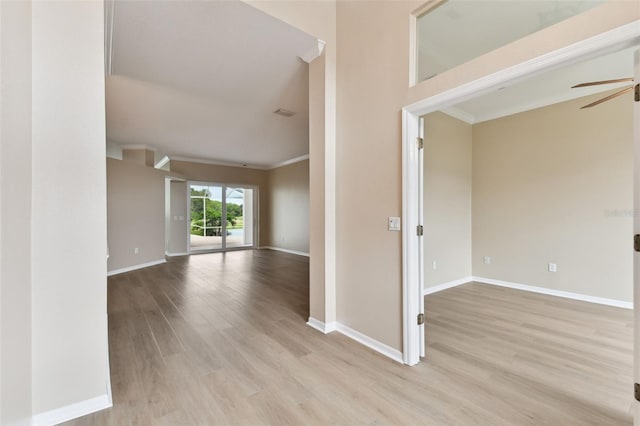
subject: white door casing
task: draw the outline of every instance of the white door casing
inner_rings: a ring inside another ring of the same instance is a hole
[[[634,183],[633,187],[634,197],[633,224],[634,234],[640,234],[640,219],[639,215],[640,209],[640,103],[635,98],[633,110],[634,118]],[[634,297],[633,295],[634,307],[634,383],[640,383],[640,308],[640,267],[640,253],[634,250],[633,263]],[[634,87],[637,87],[640,82],[640,50],[636,50],[634,64]],[[640,402],[635,398],[632,403],[632,410],[634,421],[634,425],[640,426]],[[631,235],[630,237],[630,248],[631,246]]]

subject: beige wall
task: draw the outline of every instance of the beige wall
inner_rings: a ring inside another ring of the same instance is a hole
[[[482,277],[632,302],[632,252],[628,249],[632,231],[633,137],[632,106],[629,97],[621,97],[596,108],[584,110],[578,108],[601,96],[592,96],[474,125],[473,130],[473,275]],[[548,262],[557,263],[558,272],[548,272]],[[482,264],[483,256],[491,256],[491,264]]]
[[[402,348],[402,262],[401,233],[387,231],[387,216],[402,216],[401,133],[401,108],[407,103],[409,48],[409,14],[420,2],[338,2],[337,148],[337,240],[337,289],[338,321],[372,338],[397,349]]]
[[[323,38],[323,33],[330,37],[332,25],[330,10],[334,2],[282,1],[251,1],[250,3],[295,26],[328,41],[329,53],[333,54],[332,46],[338,46],[336,62],[328,57],[326,71],[336,64],[336,79],[325,78],[325,94],[338,93],[335,109],[330,96],[326,95],[327,129],[325,153],[324,178],[330,183],[335,163],[338,186],[325,186],[325,228],[329,231],[325,241],[325,272],[331,272],[331,257],[337,259],[337,320],[381,342],[398,349],[402,348],[402,313],[401,234],[386,231],[387,216],[400,216],[402,187],[401,152],[401,108],[408,104],[592,36],[640,18],[640,11],[635,2],[610,2],[437,76],[409,89],[409,14],[421,5],[419,1],[337,2],[336,40]],[[336,154],[332,152],[331,130],[332,114],[336,114]],[[325,277],[325,300],[331,301],[332,279],[330,275]],[[313,203],[316,174],[311,154],[311,198]],[[331,223],[334,217],[337,221],[336,246],[333,254]],[[336,207],[327,202],[335,191]],[[323,290],[311,287],[311,293],[320,295]],[[312,265],[314,241],[311,233]],[[322,226],[312,220],[311,227]]]
[[[234,184],[253,185],[258,186],[259,200],[259,222],[260,220],[259,241],[254,242],[257,246],[262,245],[262,241],[269,241],[268,227],[262,224],[269,224],[269,196],[267,171],[247,168],[223,166],[201,163],[171,160],[171,171],[185,176],[188,180],[193,181]]]
[[[32,325],[31,294],[31,187],[32,180],[31,124],[31,5],[27,2],[0,2],[0,213],[0,233],[1,237],[0,252],[0,425],[29,424],[31,412],[31,329]]]
[[[269,241],[260,245],[280,248],[305,253],[309,253],[309,161],[307,160],[274,169],[268,171],[268,181],[270,205],[269,216],[269,223],[264,224],[268,229]]]
[[[108,265],[108,271],[113,271],[146,263],[163,260],[165,252],[165,172],[149,167],[126,161],[107,158],[107,221],[109,254]],[[138,248],[138,255],[133,251]]]
[[[104,47],[104,7],[102,2],[32,2],[32,146],[33,152],[31,237],[32,241],[32,381],[33,413],[40,413],[97,397],[106,399],[108,380],[106,286],[106,206]]]
[[[155,163],[155,152],[150,150],[144,149],[122,149],[122,160],[136,163],[137,164],[152,167],[154,167]],[[107,144],[108,149],[110,144]]]
[[[457,280],[471,277],[471,199],[472,183],[471,179],[472,163],[472,126],[438,111],[424,117],[424,189],[423,193],[424,209],[424,287],[427,288]],[[437,265],[433,268],[434,260]]]

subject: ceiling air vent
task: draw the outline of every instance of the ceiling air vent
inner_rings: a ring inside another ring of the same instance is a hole
[[[280,108],[273,112],[276,114],[279,115],[286,117],[291,117],[295,115],[295,112]]]

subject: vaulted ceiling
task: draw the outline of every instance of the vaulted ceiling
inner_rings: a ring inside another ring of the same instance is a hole
[[[110,142],[122,145],[146,145],[174,158],[188,158],[267,167],[308,154],[308,65],[301,57],[308,59],[318,55],[319,44],[317,39],[238,0],[224,1],[118,1],[109,4],[107,27],[107,137]],[[285,117],[273,113],[280,108],[296,112],[293,117]]]

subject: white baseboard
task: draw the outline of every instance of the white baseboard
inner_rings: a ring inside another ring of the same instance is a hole
[[[307,324],[308,325],[324,334],[327,334],[331,332],[336,331],[336,322],[334,322],[326,323],[311,317],[309,317]]]
[[[467,277],[455,280],[434,286],[429,288],[425,288],[423,291],[423,295],[428,295],[454,287],[468,283],[472,281],[473,277],[469,276]]]
[[[379,353],[388,357],[397,362],[404,364],[402,352],[399,351],[370,337],[359,332],[347,326],[340,323],[336,323],[337,331],[346,336],[374,350]]]
[[[181,252],[177,253],[165,252],[165,255],[170,257],[179,256],[185,256],[190,254],[187,252]]]
[[[32,425],[37,426],[48,426],[55,425],[80,417],[112,407],[112,402],[110,396],[106,394],[91,399],[68,405],[63,407],[38,414],[32,417]]]
[[[575,293],[552,289],[510,282],[475,276],[471,279],[476,282],[504,287],[527,291],[537,293],[577,300],[606,305],[629,309],[633,309],[633,303],[624,301],[593,296]]]
[[[260,249],[264,249],[278,251],[296,255],[304,256],[309,257],[309,253],[305,252],[298,251],[281,248],[277,247],[269,246],[263,246],[258,248]]]
[[[309,316],[307,324],[313,328],[325,334],[336,331],[374,350],[379,353],[388,357],[395,361],[404,364],[403,357],[401,352],[389,346],[367,336],[349,327],[338,322],[325,323]]]
[[[113,270],[107,272],[107,276],[110,276],[119,274],[132,271],[161,264],[166,263],[166,259],[162,259],[160,260],[159,260],[148,262],[142,264],[134,265],[129,267]]]

